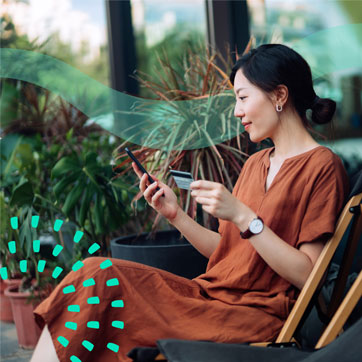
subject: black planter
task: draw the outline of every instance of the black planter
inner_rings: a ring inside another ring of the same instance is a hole
[[[113,258],[123,259],[137,262],[165,270],[183,277],[191,279],[205,272],[208,261],[197,249],[184,238],[180,239],[180,233],[175,229],[170,231],[165,231],[157,232],[154,239],[150,239],[150,233],[143,233],[138,236],[134,235],[130,235],[125,237],[121,237],[111,240],[111,252]]]

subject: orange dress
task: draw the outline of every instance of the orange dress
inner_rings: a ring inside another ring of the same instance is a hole
[[[298,295],[298,289],[274,272],[263,260],[248,241],[240,238],[240,230],[231,222],[219,220],[220,243],[211,256],[204,274],[190,280],[165,271],[138,263],[115,258],[92,257],[85,259],[81,269],[69,273],[49,296],[33,311],[40,327],[47,324],[60,361],[131,361],[127,354],[135,346],[155,346],[158,339],[171,338],[194,340],[207,340],[228,343],[236,343],[275,340],[283,325]],[[303,243],[327,239],[334,232],[336,221],[346,199],[348,188],[348,179],[340,159],[326,147],[321,146],[285,160],[269,189],[265,193],[265,185],[270,161],[269,157],[273,147],[255,153],[246,161],[232,194],[252,209],[263,218],[265,224],[287,243],[297,248]]]

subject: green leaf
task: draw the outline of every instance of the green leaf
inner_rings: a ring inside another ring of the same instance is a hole
[[[79,161],[78,160],[71,157],[62,157],[56,164],[53,168],[51,172],[51,177],[53,178],[57,178],[71,171],[79,171],[80,167]]]
[[[86,156],[85,163],[86,167],[93,167],[98,165],[97,159],[98,155],[94,152],[89,152]]]
[[[79,173],[81,172],[75,172],[68,176],[66,176],[54,185],[53,190],[57,198],[59,198],[59,197],[64,190],[65,190],[67,186],[76,180],[79,176]]]
[[[117,228],[123,215],[122,215],[125,211],[125,207],[120,210],[120,206],[123,206],[116,203],[118,202],[112,197],[106,196],[105,199],[108,212],[107,222],[108,230],[113,230]]]
[[[96,194],[96,199],[94,211],[95,221],[96,230],[96,234],[102,234],[103,232],[104,226],[103,228],[104,223],[103,218],[103,211],[101,202],[102,196],[101,192]]]
[[[79,200],[84,190],[84,186],[83,181],[85,180],[79,180],[78,184],[73,188],[67,196],[63,206],[62,210],[65,214],[65,215],[69,216],[72,210],[75,205]]]
[[[66,134],[66,139],[69,143],[71,141],[73,136],[74,130],[73,126]]]
[[[81,226],[84,226],[85,219],[87,215],[95,190],[94,185],[90,183],[85,186],[86,190],[83,196],[80,210],[79,217],[78,221]]]
[[[20,251],[17,251],[17,254],[20,259],[27,257],[31,254],[32,248],[32,235],[30,227],[31,223],[32,212],[32,208],[30,207],[25,207],[22,209],[22,213],[21,217],[22,221],[19,232],[20,246]]]
[[[22,180],[21,178],[20,184],[16,186],[13,190],[10,201],[10,206],[14,206],[16,205],[20,207],[24,206],[25,205],[32,205],[34,197],[34,194],[33,189],[31,184],[28,180],[23,178]]]

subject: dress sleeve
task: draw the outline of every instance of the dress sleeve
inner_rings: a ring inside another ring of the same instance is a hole
[[[331,161],[323,165],[318,175],[314,181],[314,183],[302,222],[296,248],[299,248],[302,243],[317,241],[321,241],[326,242],[333,235],[338,217],[344,205],[349,188],[348,177],[341,161],[335,154]]]

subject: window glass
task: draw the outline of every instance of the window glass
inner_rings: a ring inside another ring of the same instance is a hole
[[[2,44],[2,48],[8,46],[22,49],[29,48],[27,41],[33,44],[32,49],[55,57],[73,66],[95,79],[106,85],[109,85],[109,74],[105,6],[105,2],[101,0],[24,0],[20,1],[12,0],[5,0],[1,7],[1,16],[6,17],[6,21],[10,21],[15,27],[17,34],[24,37],[24,41],[19,41],[15,44]]]
[[[352,175],[357,169],[362,168],[362,68],[360,60],[360,55],[362,44],[362,1],[313,1],[307,0],[299,1],[247,0],[251,32],[255,38],[255,46],[265,43],[281,43],[289,46],[296,50],[307,60],[311,67],[314,81],[315,90],[318,96],[331,98],[337,102],[337,109],[333,121],[333,125],[313,126],[317,131],[328,138],[328,141],[318,140],[329,146],[342,157],[348,172]]]
[[[166,53],[170,62],[177,70],[178,64],[189,49],[205,49],[206,39],[206,27],[205,4],[205,0],[175,0],[171,1],[157,0],[131,0],[133,29],[136,41],[137,63],[137,70],[147,74],[153,75],[160,68],[157,56],[164,58]],[[140,90],[141,95],[147,95],[155,97],[155,95],[149,94],[144,88]]]

